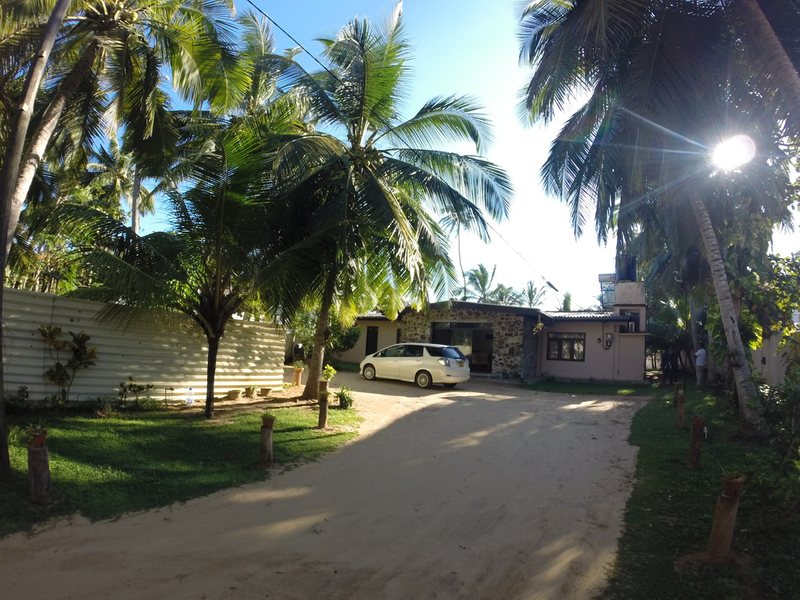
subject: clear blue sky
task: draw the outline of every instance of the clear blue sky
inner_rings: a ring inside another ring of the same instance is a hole
[[[523,4],[516,0],[404,0],[403,17],[413,56],[410,94],[406,107],[406,116],[412,115],[420,105],[433,96],[457,94],[474,96],[483,104],[494,125],[495,140],[487,156],[509,172],[515,189],[510,220],[494,225],[499,232],[487,246],[474,238],[462,240],[464,269],[468,270],[483,262],[489,269],[497,265],[495,282],[521,289],[529,280],[542,287],[545,277],[559,289],[559,295],[550,290],[544,301],[544,308],[555,308],[566,291],[573,295],[573,309],[586,308],[596,304],[599,291],[598,274],[614,270],[614,241],[610,239],[608,247],[598,247],[591,226],[577,242],[572,232],[566,207],[542,191],[538,172],[558,127],[526,126],[517,115],[518,95],[530,71],[518,66],[517,22]],[[380,21],[389,17],[397,3],[392,0],[252,0],[311,52],[318,56],[321,50],[316,38],[332,36],[354,16]],[[775,250],[781,253],[800,250],[800,233],[796,232],[776,240]],[[285,35],[274,29],[278,51],[295,45]],[[246,0],[236,0],[239,12],[251,9]],[[301,60],[314,71],[312,61]],[[455,240],[452,254],[455,261]]]

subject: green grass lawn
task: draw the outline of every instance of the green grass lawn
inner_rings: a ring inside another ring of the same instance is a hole
[[[144,510],[205,495],[221,489],[268,477],[259,465],[260,413],[238,414],[207,421],[197,414],[160,411],[144,413],[126,413],[104,418],[64,413],[37,415],[36,420],[46,424],[55,503],[43,508],[30,503],[27,476],[27,453],[24,429],[31,417],[11,416],[11,458],[14,476],[11,486],[0,486],[0,535],[27,529],[51,517],[79,513],[93,520],[114,517],[130,511]],[[318,414],[314,408],[271,408],[277,418],[272,439],[277,469],[317,458],[356,436],[360,419],[353,410],[329,410],[328,430],[315,430]]]
[[[710,440],[703,446],[700,469],[692,471],[687,466],[689,430],[674,427],[675,411],[671,403],[672,391],[661,389],[656,398],[639,411],[633,420],[630,442],[639,447],[635,484],[625,512],[625,531],[620,540],[618,560],[610,575],[610,585],[600,597],[610,599],[681,599],[800,598],[800,515],[780,508],[774,497],[775,483],[771,478],[770,454],[766,443],[742,437],[729,408],[691,388],[687,391],[687,424],[692,414],[701,415],[710,426]],[[744,473],[748,481],[742,496],[733,547],[740,559],[739,565],[697,567],[676,572],[675,559],[706,549],[716,500],[724,473]]]

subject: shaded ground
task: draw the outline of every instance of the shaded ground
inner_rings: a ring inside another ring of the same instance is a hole
[[[636,453],[626,442],[630,421],[641,401],[610,398],[575,397],[524,390],[487,381],[474,381],[454,389],[420,390],[407,383],[366,382],[351,374],[339,374],[334,383],[355,389],[356,405],[366,418],[360,439],[315,463],[273,475],[271,480],[232,489],[183,504],[100,523],[60,522],[31,536],[16,535],[0,540],[0,582],[7,597],[98,598],[366,598],[587,598],[603,584],[605,567],[613,556]]]

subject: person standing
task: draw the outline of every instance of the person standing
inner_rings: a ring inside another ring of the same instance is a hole
[[[707,363],[707,352],[704,343],[701,342],[699,348],[695,354],[695,366],[697,385],[700,386],[705,383],[705,375]]]

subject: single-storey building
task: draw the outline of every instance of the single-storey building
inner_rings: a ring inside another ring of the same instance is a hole
[[[645,365],[646,309],[642,284],[634,281],[618,281],[614,275],[601,275],[603,309],[595,311],[556,312],[524,307],[460,301],[442,302],[428,305],[424,310],[405,309],[394,322],[377,313],[365,315],[357,320],[362,333],[356,346],[340,355],[341,360],[358,363],[367,355],[385,346],[400,342],[430,342],[457,346],[469,359],[472,373],[533,382],[542,378],[623,381],[643,381]]]

